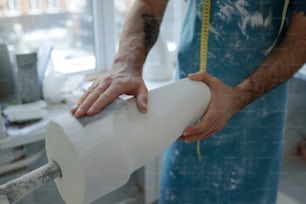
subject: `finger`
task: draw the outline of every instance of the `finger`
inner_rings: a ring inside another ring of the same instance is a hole
[[[199,134],[210,130],[218,119],[217,117],[213,119],[212,118],[210,115],[209,111],[207,114],[205,114],[201,121],[195,125],[194,126],[188,127],[183,131],[182,136],[187,136]]]
[[[70,110],[71,113],[74,114],[78,108],[78,107],[77,103],[75,106],[74,104]]]
[[[186,137],[183,137],[179,139],[186,141],[184,142],[189,143],[197,141],[208,138],[210,136],[214,134],[214,132],[212,131],[208,131],[194,135]]]
[[[87,92],[83,94],[83,95],[79,100],[77,103],[77,104],[74,105],[71,109],[71,113],[75,114],[79,108],[80,106],[83,102],[88,96],[90,93],[88,90]]]
[[[198,73],[193,73],[188,75],[188,78],[195,81],[201,81],[209,85],[210,84],[214,81],[213,80],[217,79],[216,78],[210,75],[205,72],[196,72]]]
[[[203,118],[201,122],[194,126],[186,128],[183,132],[182,137],[181,135],[180,139],[185,141],[186,142],[191,142],[203,139],[208,137],[212,135],[218,131],[219,130],[218,123],[218,118],[216,118],[213,120],[206,119],[210,116]]]
[[[185,143],[189,143],[199,141],[201,138],[201,134],[195,134],[197,135],[187,136],[189,137],[184,137],[183,140]]]
[[[201,74],[205,72],[199,71],[201,72],[197,72],[188,74],[188,78],[192,80],[201,81],[202,79],[202,78]]]
[[[144,113],[145,111],[146,113],[148,109],[147,100],[148,102],[147,96],[148,92],[145,86],[144,88],[140,88],[138,94],[136,96],[136,104],[139,110]]]
[[[86,115],[86,114],[88,110],[91,106],[109,86],[109,84],[108,83],[104,83],[94,89],[88,92],[87,96],[83,100],[81,104],[79,106],[76,112],[75,111],[75,116],[78,117],[78,118],[83,116]]]
[[[215,122],[215,123],[212,124],[210,128],[203,132],[198,134],[196,139],[199,140],[207,138],[213,135],[222,130],[222,128],[223,127],[219,126],[219,124]],[[188,139],[189,141],[190,137],[187,137],[187,141]],[[192,137],[191,140],[192,139],[193,139]]]
[[[93,102],[90,107],[86,112],[87,115],[93,115],[97,113],[106,106],[113,101],[119,96],[121,95],[121,93],[116,86],[111,86]]]
[[[202,125],[200,121],[199,123],[193,126],[188,127],[183,131],[182,136],[185,137],[193,135],[198,134],[204,131],[204,127]]]
[[[201,140],[207,138],[212,135],[216,133],[217,132],[215,127],[213,126],[208,129],[202,132],[198,132],[194,134],[191,134],[187,136],[183,136],[183,135],[179,137],[179,139],[184,141],[187,142],[187,143],[196,141]]]
[[[97,81],[96,83],[95,81],[90,87],[82,96],[77,103],[77,104],[74,105],[71,109],[71,113],[73,113],[74,114],[82,103],[83,103],[86,98],[88,97],[89,93],[93,91],[93,89],[95,89],[98,85]]]
[[[75,111],[75,116],[79,118],[80,117],[84,116],[91,105],[99,96],[100,95],[98,91],[92,91],[94,92],[90,92],[84,100],[79,106],[77,109],[76,113]]]

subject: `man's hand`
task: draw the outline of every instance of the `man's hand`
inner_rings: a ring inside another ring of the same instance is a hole
[[[131,95],[135,96],[138,109],[142,112],[147,112],[147,89],[142,78],[141,79],[141,74],[137,71],[131,71],[131,69],[126,69],[122,66],[128,66],[124,65],[116,64],[111,70],[96,80],[93,84],[88,90],[80,99],[76,105],[72,107],[71,112],[78,118],[82,117],[86,115],[93,115],[97,113],[107,105],[114,100],[119,96],[123,94]]]
[[[179,139],[189,143],[206,138],[223,129],[229,120],[241,109],[246,105],[246,101],[247,95],[241,90],[237,87],[232,87],[225,84],[216,78],[204,72],[200,72],[193,74],[189,75],[189,79],[197,81],[202,81],[210,87],[211,93],[211,98],[210,103],[205,113],[200,122],[193,126],[189,127],[184,130],[182,135]]]
[[[306,25],[306,19],[305,12],[298,12],[294,11],[292,15],[286,36],[277,49],[275,49],[269,54],[261,65],[247,78],[235,87],[231,87],[223,83],[217,79],[203,72],[190,75],[190,79],[204,82],[211,88],[211,99],[210,104],[205,114],[200,122],[196,125],[185,129],[180,139],[190,142],[206,138],[211,135],[223,129],[225,125],[231,118],[234,115],[245,106],[272,89],[278,86],[288,79],[305,63],[306,57]]]
[[[97,80],[81,98],[77,104],[70,110],[77,118],[87,115],[94,115],[120,95],[125,94],[135,96],[138,109],[142,112],[147,112],[147,89],[142,78],[141,79],[142,66],[148,53],[153,46],[158,36],[160,24],[168,1],[162,0],[137,0],[133,5],[128,15],[122,30],[118,51],[114,60],[113,68],[103,76]]]

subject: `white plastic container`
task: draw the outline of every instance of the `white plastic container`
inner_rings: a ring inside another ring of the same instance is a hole
[[[150,51],[146,59],[143,69],[143,77],[148,80],[153,81],[165,81],[170,80],[173,78],[174,74],[174,67],[172,63],[172,59],[169,51],[165,41],[162,36],[160,34],[155,44]]]

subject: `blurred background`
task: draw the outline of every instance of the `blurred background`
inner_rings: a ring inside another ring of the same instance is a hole
[[[84,92],[96,77],[110,68],[117,49],[121,31],[125,18],[134,0],[0,0],[0,148],[0,185],[29,171],[38,167],[47,162],[44,147],[44,129],[49,120],[61,113],[69,111],[69,109]],[[284,140],[284,150],[278,204],[298,204],[306,203],[306,161],[297,154],[297,146],[306,136],[306,67],[304,66],[289,82],[289,95],[287,109],[286,134]],[[176,54],[185,7],[185,0],[175,0],[169,2],[163,21],[158,42],[151,51],[144,67],[144,78],[149,90],[173,81],[176,63]],[[95,202],[106,204],[148,204],[157,203],[159,188],[159,176],[162,158],[160,156],[135,172],[125,186]],[[18,202],[18,204],[60,204],[64,203],[59,194],[53,181],[27,197]],[[154,72],[149,67],[162,67]]]

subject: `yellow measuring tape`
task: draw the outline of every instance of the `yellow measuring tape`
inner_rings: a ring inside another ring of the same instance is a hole
[[[282,19],[278,34],[276,38],[270,47],[265,52],[266,55],[270,53],[276,44],[281,33],[283,29],[283,27],[285,23],[287,11],[288,10],[288,6],[290,2],[290,0],[285,0],[284,2],[282,15]]]
[[[210,19],[211,1],[212,0],[203,0],[202,17],[201,37],[200,54],[200,70],[202,71],[206,71],[207,60],[208,46],[209,27]]]
[[[203,0],[202,13],[202,21],[200,45],[200,71],[206,71],[207,61],[208,50],[208,46],[209,26],[210,22],[211,4],[211,0]],[[200,141],[197,141],[197,145],[196,150],[197,148],[197,155],[200,162],[201,160],[201,154]]]

